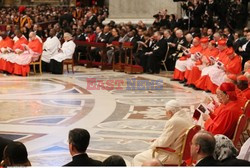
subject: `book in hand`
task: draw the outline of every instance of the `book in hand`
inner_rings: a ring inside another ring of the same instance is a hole
[[[207,108],[205,104],[202,103],[200,104],[199,105],[195,110],[193,116],[194,119],[198,121],[202,113],[209,114],[209,110]]]

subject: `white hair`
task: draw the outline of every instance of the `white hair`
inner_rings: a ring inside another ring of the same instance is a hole
[[[165,105],[165,107],[166,111],[170,111],[174,114],[180,110],[180,104],[175,100],[172,100],[168,101]]]
[[[69,37],[67,38],[72,39],[73,38],[71,34],[67,32],[65,32],[64,35],[64,37]]]

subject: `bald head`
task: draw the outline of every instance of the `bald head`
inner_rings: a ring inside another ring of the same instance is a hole
[[[158,159],[154,158],[154,159],[147,161],[146,161],[141,165],[144,166],[149,166],[147,167],[151,166],[155,166],[159,167],[160,166],[164,166],[162,164]]]
[[[31,32],[29,33],[29,37],[31,40],[35,40],[36,38],[36,33],[35,32]]]
[[[245,62],[244,67],[244,71],[247,72],[248,70],[249,68],[250,70],[250,61],[246,61],[248,62]]]
[[[217,41],[221,38],[220,34],[216,32],[217,33],[214,33],[213,37],[215,41]]]
[[[215,140],[214,136],[210,133],[205,131],[201,131],[197,133],[194,137],[195,139],[195,143],[199,145],[200,145],[200,149],[202,153],[209,155],[212,155],[215,147]]]
[[[206,131],[201,131],[196,134],[195,135],[192,140],[191,151],[191,155],[193,159],[198,160],[205,157],[210,156],[212,156],[215,148],[215,144],[216,142],[214,136],[210,133]]]

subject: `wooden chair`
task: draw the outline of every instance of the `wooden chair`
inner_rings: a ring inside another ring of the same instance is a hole
[[[39,65],[39,72],[41,76],[42,74],[42,58],[41,60],[42,56],[40,55],[38,60],[36,62],[32,62],[31,61],[30,66],[33,66],[33,70],[35,75],[36,75],[36,65]]]
[[[243,107],[243,112],[249,120],[250,116],[250,100],[248,100],[245,104],[244,109]]]
[[[116,71],[123,72],[124,70],[125,63],[122,63],[121,49],[122,43],[121,43],[117,41],[113,41],[112,44],[115,48],[114,51],[114,52],[117,51],[119,52],[119,58],[118,63],[116,63],[115,54],[113,56],[113,71]]]
[[[74,74],[74,60],[72,59],[67,59],[63,61],[63,68],[65,64],[67,68],[67,72],[69,73],[69,65],[73,66],[72,67],[72,71]]]
[[[125,60],[127,60],[126,63],[127,63],[124,68],[124,72],[129,74],[136,73],[143,73],[143,67],[140,67],[142,66],[135,64],[137,65],[133,65],[133,56],[132,52],[133,46],[131,42],[124,42],[122,47],[125,51]],[[128,59],[128,60],[126,59],[127,57]]]
[[[161,63],[164,67],[167,72],[166,62],[169,52],[169,45],[167,45],[167,50],[165,55],[164,60],[161,60]]]
[[[153,158],[155,158],[155,152],[159,151],[160,150],[167,153],[176,154],[178,156],[179,160],[178,165],[169,165],[165,164],[165,166],[182,166],[186,165],[185,160],[187,160],[191,158],[190,153],[190,144],[194,135],[201,130],[201,127],[198,125],[194,125],[196,126],[193,126],[186,131],[185,134],[183,142],[181,151],[179,152],[175,151],[174,149],[163,147],[156,147],[156,148],[153,152]]]
[[[249,138],[250,136],[250,129],[249,131],[250,123],[250,100],[248,100],[245,104],[244,109],[243,107],[243,112],[246,116],[247,120],[247,127],[246,125],[247,129],[246,132]]]
[[[247,120],[247,116],[246,118],[245,114],[242,114],[239,118],[237,123],[235,131],[233,137],[232,141],[237,148],[237,145],[239,141],[241,144],[242,145],[241,141],[240,140],[241,135],[246,128]]]

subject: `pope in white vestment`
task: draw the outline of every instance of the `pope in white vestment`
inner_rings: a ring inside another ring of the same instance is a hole
[[[152,155],[153,151],[156,147],[168,147],[177,151],[178,153],[181,150],[184,138],[185,133],[193,124],[191,116],[189,109],[181,109],[179,104],[176,100],[172,100],[166,103],[166,114],[168,118],[170,118],[166,123],[162,133],[152,144],[149,149],[135,156],[132,164],[135,166],[141,166],[143,162],[147,161],[152,159]],[[178,164],[178,155],[169,153],[158,151],[154,154],[156,155],[155,157],[159,159],[164,165],[164,163],[171,164]]]

